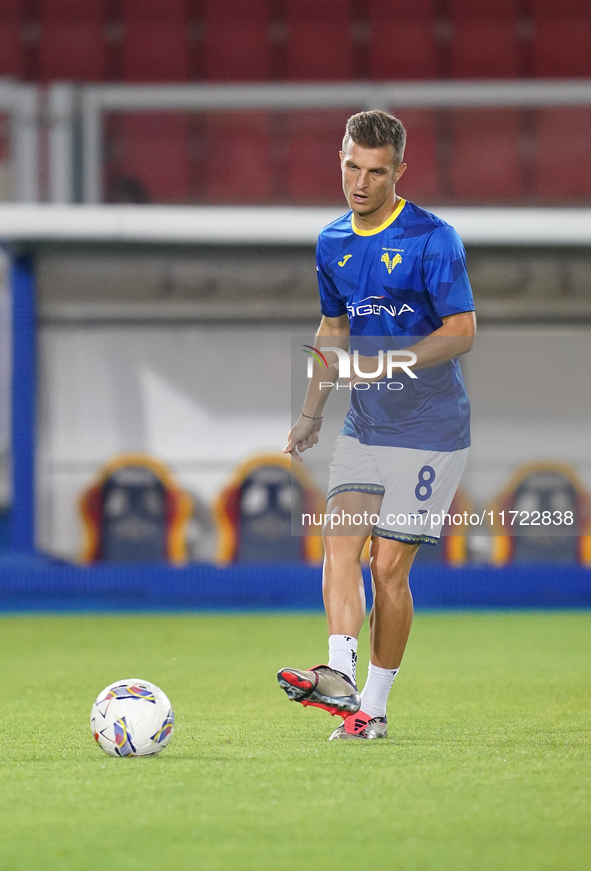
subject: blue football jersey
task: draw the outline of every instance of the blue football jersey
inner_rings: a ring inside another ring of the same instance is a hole
[[[465,249],[456,231],[443,220],[410,202],[401,199],[391,217],[379,228],[363,231],[354,226],[352,211],[331,223],[320,232],[317,249],[317,269],[322,315],[335,318],[347,313],[350,321],[351,348],[369,356],[377,354],[377,348],[402,348],[413,344],[442,326],[444,317],[474,310],[473,296],[467,274]],[[372,384],[370,388],[351,391],[351,406],[342,432],[368,445],[387,445],[429,450],[454,451],[470,445],[469,404],[459,364],[455,359],[431,368],[419,370],[415,380],[404,374],[395,375],[395,381],[403,385],[402,389],[388,390],[385,384]]]

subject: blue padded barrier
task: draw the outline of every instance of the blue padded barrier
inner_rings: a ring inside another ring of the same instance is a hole
[[[35,442],[36,420],[36,329],[35,306],[35,282],[32,259],[26,256],[18,256],[13,261],[11,270],[12,292],[12,341],[13,345],[12,362],[12,505],[10,515],[10,534],[11,548],[23,554],[32,554],[34,550],[35,528]]]
[[[29,555],[7,555],[0,558],[0,610],[93,610],[316,610],[322,608],[320,568],[296,564],[264,565],[238,565],[222,568],[206,565],[195,565],[179,568],[163,565],[120,565],[81,567]],[[444,566],[418,565],[412,570],[411,583],[416,608],[591,608],[591,570],[582,567],[547,564],[498,568],[480,566],[455,569]],[[369,605],[371,601],[368,573],[365,577]]]

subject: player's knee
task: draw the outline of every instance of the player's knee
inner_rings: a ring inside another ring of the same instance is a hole
[[[409,563],[408,554],[398,548],[386,547],[378,547],[373,549],[370,558],[370,564],[373,580],[376,587],[408,587],[409,579]]]
[[[392,590],[406,591],[409,587],[409,575],[408,570],[397,565],[390,564],[380,565],[379,569],[372,566],[372,576],[376,591],[376,596],[382,590],[394,591]]]
[[[345,561],[359,561],[364,544],[364,539],[356,536],[337,535],[325,534],[323,539],[325,554],[325,560],[330,563],[337,563]]]

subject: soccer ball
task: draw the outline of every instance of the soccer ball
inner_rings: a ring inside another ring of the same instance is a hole
[[[138,679],[128,679],[119,681],[107,687],[98,697],[92,707],[90,718],[90,724],[95,740],[108,755],[122,757],[155,755],[162,751],[169,742],[174,728],[174,714],[167,696],[154,684]]]

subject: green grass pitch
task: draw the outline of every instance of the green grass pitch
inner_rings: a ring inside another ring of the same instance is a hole
[[[591,831],[591,613],[425,613],[417,615],[405,661],[392,693],[389,710],[390,738],[385,741],[326,742],[339,720],[289,702],[274,679],[278,667],[325,662],[325,625],[322,615],[7,616],[0,618],[2,704],[0,710],[0,864],[1,871],[111,871],[158,868],[180,871],[325,871],[349,867],[409,871],[576,871],[588,868]],[[111,759],[92,740],[88,722],[91,703],[105,685],[127,676],[148,679],[163,687],[174,705],[178,725],[170,745],[158,758]],[[361,655],[359,674],[364,677],[367,660]],[[368,647],[365,629],[360,649]]]

